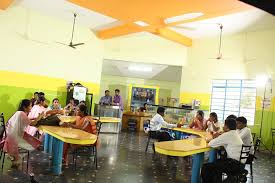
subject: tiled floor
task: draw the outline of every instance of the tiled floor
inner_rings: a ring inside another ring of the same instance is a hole
[[[57,183],[61,182],[68,183],[86,183],[90,182],[103,183],[186,183],[190,182],[191,166],[187,158],[168,158],[165,156],[153,155],[151,148],[148,153],[145,153],[145,146],[147,138],[143,135],[145,134],[129,133],[124,132],[118,135],[116,134],[100,134],[100,144],[98,152],[99,156],[98,161],[98,170],[95,169],[91,160],[86,157],[79,158],[77,168],[75,171],[72,164],[67,167],[63,167],[64,173],[60,176],[55,176],[51,174],[51,162],[49,159],[48,155],[38,151],[31,153],[30,172],[33,172],[39,183]],[[270,183],[275,182],[275,156],[270,161],[269,157],[263,154],[259,154],[257,160],[254,165],[254,175],[255,173],[254,183]],[[30,182],[28,176],[20,170],[10,169],[10,162],[6,161],[3,173],[0,173],[0,183],[23,183]]]

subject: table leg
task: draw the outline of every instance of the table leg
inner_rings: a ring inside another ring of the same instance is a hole
[[[217,157],[216,158],[217,154],[216,156],[216,150],[215,149],[211,149],[209,153],[209,158],[208,162],[210,163],[215,162]]]
[[[49,145],[49,135],[46,133],[45,132],[44,139],[44,152],[47,153],[48,153]]]
[[[54,137],[53,138],[53,147],[52,152],[53,150],[52,154],[53,156],[52,160],[53,168],[53,173],[56,175],[60,175],[62,172],[62,163],[63,147],[63,141],[61,141],[58,139]]]
[[[48,147],[48,153],[51,154],[52,154],[52,146],[53,140],[53,136],[50,136],[49,134]]]
[[[204,158],[204,153],[199,153],[194,155],[193,154],[192,168],[191,183],[199,183],[200,181],[200,171]]]

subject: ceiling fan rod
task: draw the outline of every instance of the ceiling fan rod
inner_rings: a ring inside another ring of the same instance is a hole
[[[221,51],[222,41],[222,37],[223,25],[221,24],[219,24],[220,31],[219,44],[219,57],[221,55]]]
[[[75,12],[74,15],[74,19],[72,32],[70,44],[71,46],[72,44],[74,32],[75,22],[77,14]]]

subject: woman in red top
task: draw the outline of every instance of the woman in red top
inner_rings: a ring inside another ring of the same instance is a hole
[[[66,123],[63,125],[73,128],[80,129],[89,133],[95,134],[97,133],[96,124],[93,120],[93,118],[92,117],[87,115],[87,108],[85,105],[81,105],[77,108],[77,112],[76,114],[77,116],[75,124],[70,123]],[[66,165],[68,165],[68,151],[70,147],[75,148],[77,148],[81,145],[74,145],[66,143],[64,143],[63,148],[63,158],[64,160]]]
[[[197,112],[196,117],[195,117],[191,123],[190,122],[189,128],[200,130],[203,130],[204,128],[204,112],[200,110],[198,111]]]

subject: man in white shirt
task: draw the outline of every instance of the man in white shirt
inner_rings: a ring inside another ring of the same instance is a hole
[[[252,146],[250,152],[250,157],[249,155],[248,160],[250,160],[252,158],[253,161],[253,155],[254,151],[253,144],[253,138],[251,132],[251,131],[247,126],[247,119],[244,117],[239,117],[236,119],[237,125],[237,131],[239,135],[242,140],[244,145],[250,145]]]
[[[204,183],[217,183],[222,182],[222,173],[232,174],[232,172],[240,172],[240,175],[243,174],[243,169],[239,161],[242,145],[243,143],[241,139],[236,130],[236,120],[231,118],[225,120],[225,123],[223,128],[224,132],[224,133],[209,142],[209,146],[216,148],[217,147],[223,146],[225,149],[227,153],[227,158],[225,159],[220,159],[212,163],[208,163],[203,165],[201,173],[202,181]]]
[[[160,141],[170,141],[171,139],[171,137],[168,132],[164,131],[160,131],[162,127],[173,128],[178,126],[175,124],[170,124],[166,122],[163,118],[165,112],[165,108],[163,107],[158,107],[157,112],[157,114],[151,119],[150,124],[150,133],[152,138],[157,139]]]

